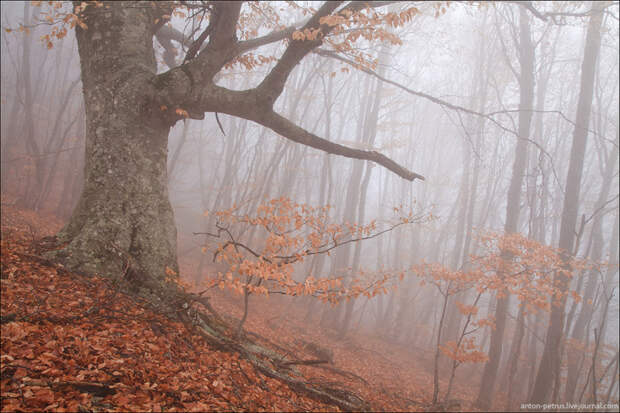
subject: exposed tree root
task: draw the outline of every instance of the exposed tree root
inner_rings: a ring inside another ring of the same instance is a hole
[[[295,390],[324,403],[334,405],[345,411],[365,411],[369,409],[369,405],[359,396],[348,390],[313,384],[294,378],[286,372],[291,364],[300,364],[293,361],[282,361],[282,356],[272,350],[264,348],[249,340],[233,340],[223,335],[206,324],[204,317],[199,316],[196,324],[199,328],[198,332],[210,343],[219,349],[237,351],[255,366],[260,372],[269,377],[277,379],[286,383]],[[275,367],[269,367],[268,363]]]

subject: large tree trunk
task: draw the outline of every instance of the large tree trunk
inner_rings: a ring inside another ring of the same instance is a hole
[[[124,276],[139,281],[148,276],[161,281],[166,277],[166,266],[177,272],[176,243],[176,229],[167,190],[167,146],[170,124],[163,121],[158,108],[153,107],[153,80],[156,73],[151,31],[144,28],[152,26],[153,16],[133,3],[105,9],[87,7],[84,16],[88,29],[77,28],[76,32],[80,57],[86,117],[85,185],[80,199],[68,223],[57,238],[66,245],[55,253],[68,267],[74,270],[116,277]]]
[[[564,252],[566,260],[573,251],[576,225],[578,213],[581,182],[592,101],[595,69],[600,49],[601,37],[602,10],[606,6],[606,2],[593,2],[586,40],[581,72],[581,86],[578,105],[569,166],[567,177],[560,232],[559,246]],[[553,304],[544,348],[530,402],[535,403],[544,403],[548,398],[555,372],[559,371],[560,357],[559,349],[563,335],[564,310],[566,299],[565,294],[559,303]],[[563,294],[568,290],[568,281],[563,274],[557,273],[553,280]]]

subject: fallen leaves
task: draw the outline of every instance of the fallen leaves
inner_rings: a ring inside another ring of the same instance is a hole
[[[1,378],[2,411],[69,411],[92,410],[119,411],[169,411],[270,410],[275,406],[282,410],[329,410],[334,408],[298,395],[284,384],[271,378],[261,377],[278,396],[274,396],[246,378],[259,376],[251,364],[239,359],[237,355],[210,349],[202,337],[187,331],[184,326],[142,307],[133,299],[116,290],[104,279],[82,277],[29,259],[31,238],[20,228],[3,219],[2,264]],[[10,313],[14,321],[3,322]]]
[[[338,409],[311,399],[255,369],[251,363],[236,353],[219,351],[208,346],[202,337],[189,331],[182,325],[144,308],[98,277],[81,277],[35,259],[35,252],[31,250],[33,229],[39,236],[52,234],[61,224],[33,213],[4,208],[2,216],[2,243],[1,368],[0,391],[3,411],[215,411],[219,410],[280,411],[325,411]],[[248,334],[257,334],[265,348],[292,348],[298,361],[318,358],[310,343],[329,349],[334,364],[294,365],[290,369],[308,381],[321,385],[352,390],[369,402],[373,410],[396,411],[422,410],[430,399],[431,376],[426,369],[424,352],[389,343],[377,337],[359,332],[352,333],[345,342],[334,338],[330,330],[309,327],[304,306],[293,306],[277,297],[256,297],[246,325]],[[227,317],[240,317],[243,309],[226,293],[217,291],[212,294],[212,305]],[[469,398],[458,385],[455,394],[464,399]],[[280,321],[270,326],[270,321],[276,318]]]

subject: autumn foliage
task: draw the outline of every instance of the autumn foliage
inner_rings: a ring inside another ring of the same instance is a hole
[[[249,292],[267,295],[274,292],[293,296],[312,295],[326,302],[336,303],[343,299],[363,296],[370,298],[378,294],[388,292],[388,287],[405,276],[405,271],[361,271],[357,274],[345,274],[353,279],[345,286],[344,275],[323,276],[319,274],[304,274],[302,280],[295,276],[295,266],[313,256],[322,254],[331,255],[340,246],[351,243],[360,242],[379,236],[400,226],[428,221],[433,216],[421,214],[402,214],[400,208],[394,208],[395,214],[400,214],[393,220],[380,226],[375,220],[366,225],[352,223],[334,224],[329,216],[330,206],[314,207],[296,203],[287,198],[283,197],[259,205],[255,214],[236,215],[237,207],[215,212],[217,233],[206,234],[224,240],[204,248],[203,252],[211,251],[216,262],[225,264],[227,270],[218,272],[214,278],[204,282],[207,288],[217,285],[222,289],[227,287],[239,293]],[[233,233],[239,229],[246,231],[254,228],[253,239],[257,248],[240,241]]]
[[[438,263],[424,263],[412,266],[412,271],[421,278],[420,285],[430,284],[435,287],[443,298],[443,307],[436,335],[435,377],[434,402],[439,400],[438,363],[440,354],[447,356],[452,362],[451,375],[445,399],[449,396],[455,371],[463,363],[484,363],[488,358],[476,343],[477,334],[484,327],[495,328],[495,321],[492,316],[480,317],[478,305],[482,297],[505,297],[510,294],[518,298],[520,306],[525,306],[524,313],[541,310],[550,311],[552,305],[559,305],[563,296],[570,294],[576,302],[582,298],[574,291],[564,291],[553,283],[554,274],[560,274],[568,279],[585,270],[599,268],[594,264],[565,254],[559,250],[518,234],[500,234],[489,232],[481,232],[478,236],[480,253],[470,255],[470,259],[461,270],[452,270]],[[470,297],[470,304],[455,300],[455,305],[466,321],[460,330],[455,341],[442,342],[442,336],[447,306],[450,298],[458,294],[462,297]]]
[[[1,370],[0,390],[3,411],[202,411],[226,410],[334,411],[338,408],[307,397],[278,380],[264,375],[238,353],[214,348],[187,327],[145,307],[140,299],[123,293],[110,281],[97,277],[74,274],[38,256],[39,237],[55,233],[62,223],[53,218],[3,205],[2,217],[1,328]],[[393,346],[371,335],[351,334],[346,347],[320,329],[302,329],[304,313],[282,308],[273,297],[255,304],[257,316],[248,319],[248,329],[262,344],[300,359],[312,357],[309,343],[319,343],[334,350],[333,366],[299,366],[298,371],[309,380],[356,389],[370,404],[372,410],[403,411],[422,410],[428,403],[428,376],[422,364],[401,346]],[[213,294],[214,304],[224,314],[240,316],[238,304]],[[270,327],[270,320],[281,319],[276,328]],[[285,310],[288,317],[280,317]]]
[[[401,45],[403,41],[391,30],[409,23],[422,12],[416,7],[412,6],[398,12],[377,10],[376,8],[361,8],[357,10],[344,10],[336,14],[322,17],[320,21],[321,27],[314,29],[295,30],[291,32],[290,41],[301,41],[322,39],[326,50],[342,53],[350,58],[357,68],[376,69],[378,61],[374,55],[365,50],[364,42],[385,42],[395,45]],[[105,1],[77,1],[72,11],[63,1],[32,1],[33,5],[39,7],[45,6],[39,17],[39,22],[50,26],[50,32],[40,38],[49,50],[54,47],[54,41],[64,38],[68,31],[79,25],[85,31],[88,27],[80,15],[88,6],[106,9]],[[239,17],[240,40],[247,40],[257,37],[263,30],[287,30],[278,7],[270,2],[248,2],[248,8],[243,10]],[[164,7],[167,13],[153,21],[155,25],[172,24],[173,20],[191,21],[198,27],[209,22],[209,16],[204,13],[197,13],[190,4],[183,2],[153,3],[153,7]],[[250,51],[238,56],[226,63],[225,68],[230,69],[239,66],[248,71],[278,61],[274,55],[257,53]],[[301,5],[294,2],[287,2],[288,10],[302,18],[317,12],[314,7]],[[436,17],[445,13],[448,4],[436,3]],[[28,27],[21,25],[16,28],[7,28],[7,31],[29,31]],[[341,72],[349,72],[348,67],[342,67]],[[323,27],[330,28],[325,36]]]
[[[224,352],[210,348],[201,336],[187,330],[185,326],[143,307],[140,301],[119,291],[115,286],[101,278],[76,275],[37,257],[30,228],[57,230],[50,222],[31,215],[31,224],[24,223],[24,217],[3,206],[1,341],[1,379],[2,411],[202,411],[225,410],[332,410],[334,408],[299,395],[280,381],[267,377],[258,378],[258,372],[237,353]]]

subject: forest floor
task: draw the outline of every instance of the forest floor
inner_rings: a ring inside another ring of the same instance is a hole
[[[108,280],[74,274],[38,256],[35,241],[58,230],[63,223],[56,217],[16,208],[4,196],[2,201],[1,282],[1,368],[0,391],[1,411],[339,411],[338,407],[325,404],[293,389],[279,380],[265,376],[239,354],[215,349],[201,336],[186,327],[148,309],[138,300],[121,292]],[[249,316],[244,326],[247,335],[275,351],[293,351],[300,360],[308,356],[309,347],[328,349],[333,355],[331,363],[296,366],[295,372],[307,382],[348,390],[360,396],[375,411],[471,410],[478,380],[457,379],[450,405],[431,406],[432,384],[431,355],[421,350],[413,350],[357,329],[342,339],[337,338],[335,332],[304,321],[305,306],[292,305],[289,298],[279,299],[251,297]],[[221,314],[237,319],[242,315],[241,299],[226,293],[215,292],[210,303]],[[440,379],[442,392],[448,384]]]

